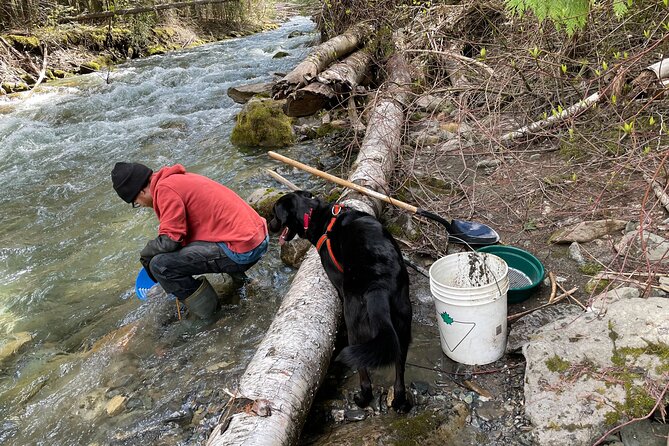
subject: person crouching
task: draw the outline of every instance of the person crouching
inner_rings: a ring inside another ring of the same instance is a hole
[[[150,276],[162,286],[165,292],[175,295],[179,301],[184,303],[191,313],[203,319],[211,316],[218,308],[218,296],[211,285],[204,276],[195,279],[193,275],[209,273],[229,273],[235,280],[245,276],[244,272],[256,264],[268,249],[269,239],[266,221],[237,194],[221,184],[204,176],[188,172],[179,164],[163,167],[155,173],[148,167],[140,163],[117,162],[111,173],[113,187],[121,199],[135,207],[152,207],[159,221],[158,236],[147,243],[140,253],[140,261]]]

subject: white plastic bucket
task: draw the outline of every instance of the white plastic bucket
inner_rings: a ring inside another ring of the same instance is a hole
[[[429,269],[430,287],[435,303],[442,350],[451,359],[460,363],[471,365],[481,365],[493,362],[502,357],[506,348],[507,332],[507,293],[509,286],[508,267],[505,261],[497,256],[485,253],[465,252],[446,256],[436,261]]]

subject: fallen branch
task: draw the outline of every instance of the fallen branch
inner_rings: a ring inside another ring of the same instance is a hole
[[[270,169],[266,169],[266,172],[276,180],[280,183],[284,185],[293,191],[300,190],[300,188],[290,181],[276,172]]]
[[[44,80],[46,76],[47,62],[47,55],[48,51],[46,45],[44,45],[43,50],[43,59],[42,68],[40,72],[39,71],[39,76],[35,84],[30,91],[26,97],[30,97],[33,93],[39,84]]]
[[[575,287],[559,295],[552,301],[554,302],[549,302],[538,307],[525,311],[511,315],[507,316],[507,322],[512,322],[524,316],[540,309],[542,309],[559,302],[565,298],[569,296],[579,289]]]
[[[550,127],[572,116],[589,108],[598,102],[604,96],[599,92],[597,92],[584,99],[566,109],[561,112],[551,116],[544,120],[540,120],[516,130],[506,133],[500,138],[502,142],[510,141],[521,137],[533,132]]]

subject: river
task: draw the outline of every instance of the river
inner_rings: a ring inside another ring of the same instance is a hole
[[[275,242],[264,259],[249,272],[252,282],[237,290],[228,289],[228,302],[211,325],[192,321],[175,322],[175,304],[154,290],[144,303],[134,296],[134,280],[139,268],[138,253],[148,239],[155,237],[157,222],[151,209],[133,209],[117,197],[111,186],[110,173],[115,161],[139,161],[153,168],[178,163],[227,185],[244,197],[257,187],[276,186],[263,168],[276,166],[263,151],[239,150],[228,141],[239,108],[225,93],[230,86],[271,80],[272,72],[286,72],[307,54],[307,45],[316,38],[311,20],[297,16],[276,30],[131,62],[115,67],[111,73],[95,73],[50,84],[26,99],[0,101],[0,349],[19,338],[32,338],[0,365],[0,443],[5,445],[202,444],[220,417],[228,388],[232,390],[269,325],[294,272],[281,264]],[[311,146],[297,146],[293,149],[306,163],[317,150]],[[122,399],[125,410],[115,415],[110,404]],[[290,53],[286,58],[272,59],[279,50]],[[292,31],[301,31],[297,37],[287,38]],[[222,277],[218,287],[227,287]],[[310,180],[302,176],[306,188]]]

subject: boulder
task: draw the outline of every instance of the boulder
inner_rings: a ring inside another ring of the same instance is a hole
[[[299,268],[307,252],[312,245],[308,240],[299,238],[297,238],[281,246],[281,252],[280,257],[284,264],[297,268]]]
[[[664,265],[669,265],[669,240],[650,232],[644,231],[643,233],[644,243],[641,243],[641,238],[638,231],[626,233],[619,243],[615,245],[616,251],[621,255],[645,261],[646,259],[651,262],[659,262]]]
[[[271,188],[258,188],[252,192],[246,200],[251,207],[260,215],[268,221],[272,215],[273,206],[277,199],[287,192]]]
[[[612,427],[632,418],[646,416],[657,402],[648,389],[652,386],[661,389],[666,383],[666,374],[669,369],[669,300],[662,298],[633,298],[616,301],[610,304],[605,313],[588,312],[577,318],[569,316],[544,326],[523,348],[523,354],[527,360],[525,380],[525,413],[532,423],[541,445],[576,444],[591,444]]]
[[[568,243],[577,242],[582,243],[594,240],[608,234],[613,234],[621,231],[626,227],[627,221],[612,219],[607,220],[585,221],[568,227],[562,228],[552,234],[549,240],[552,243]]]
[[[283,113],[283,101],[276,101],[269,99],[260,99],[254,98],[247,103],[237,116],[236,123],[231,135],[231,142],[237,146],[248,147],[254,147],[277,148],[289,146],[294,143],[295,137],[293,132],[291,119]]]

